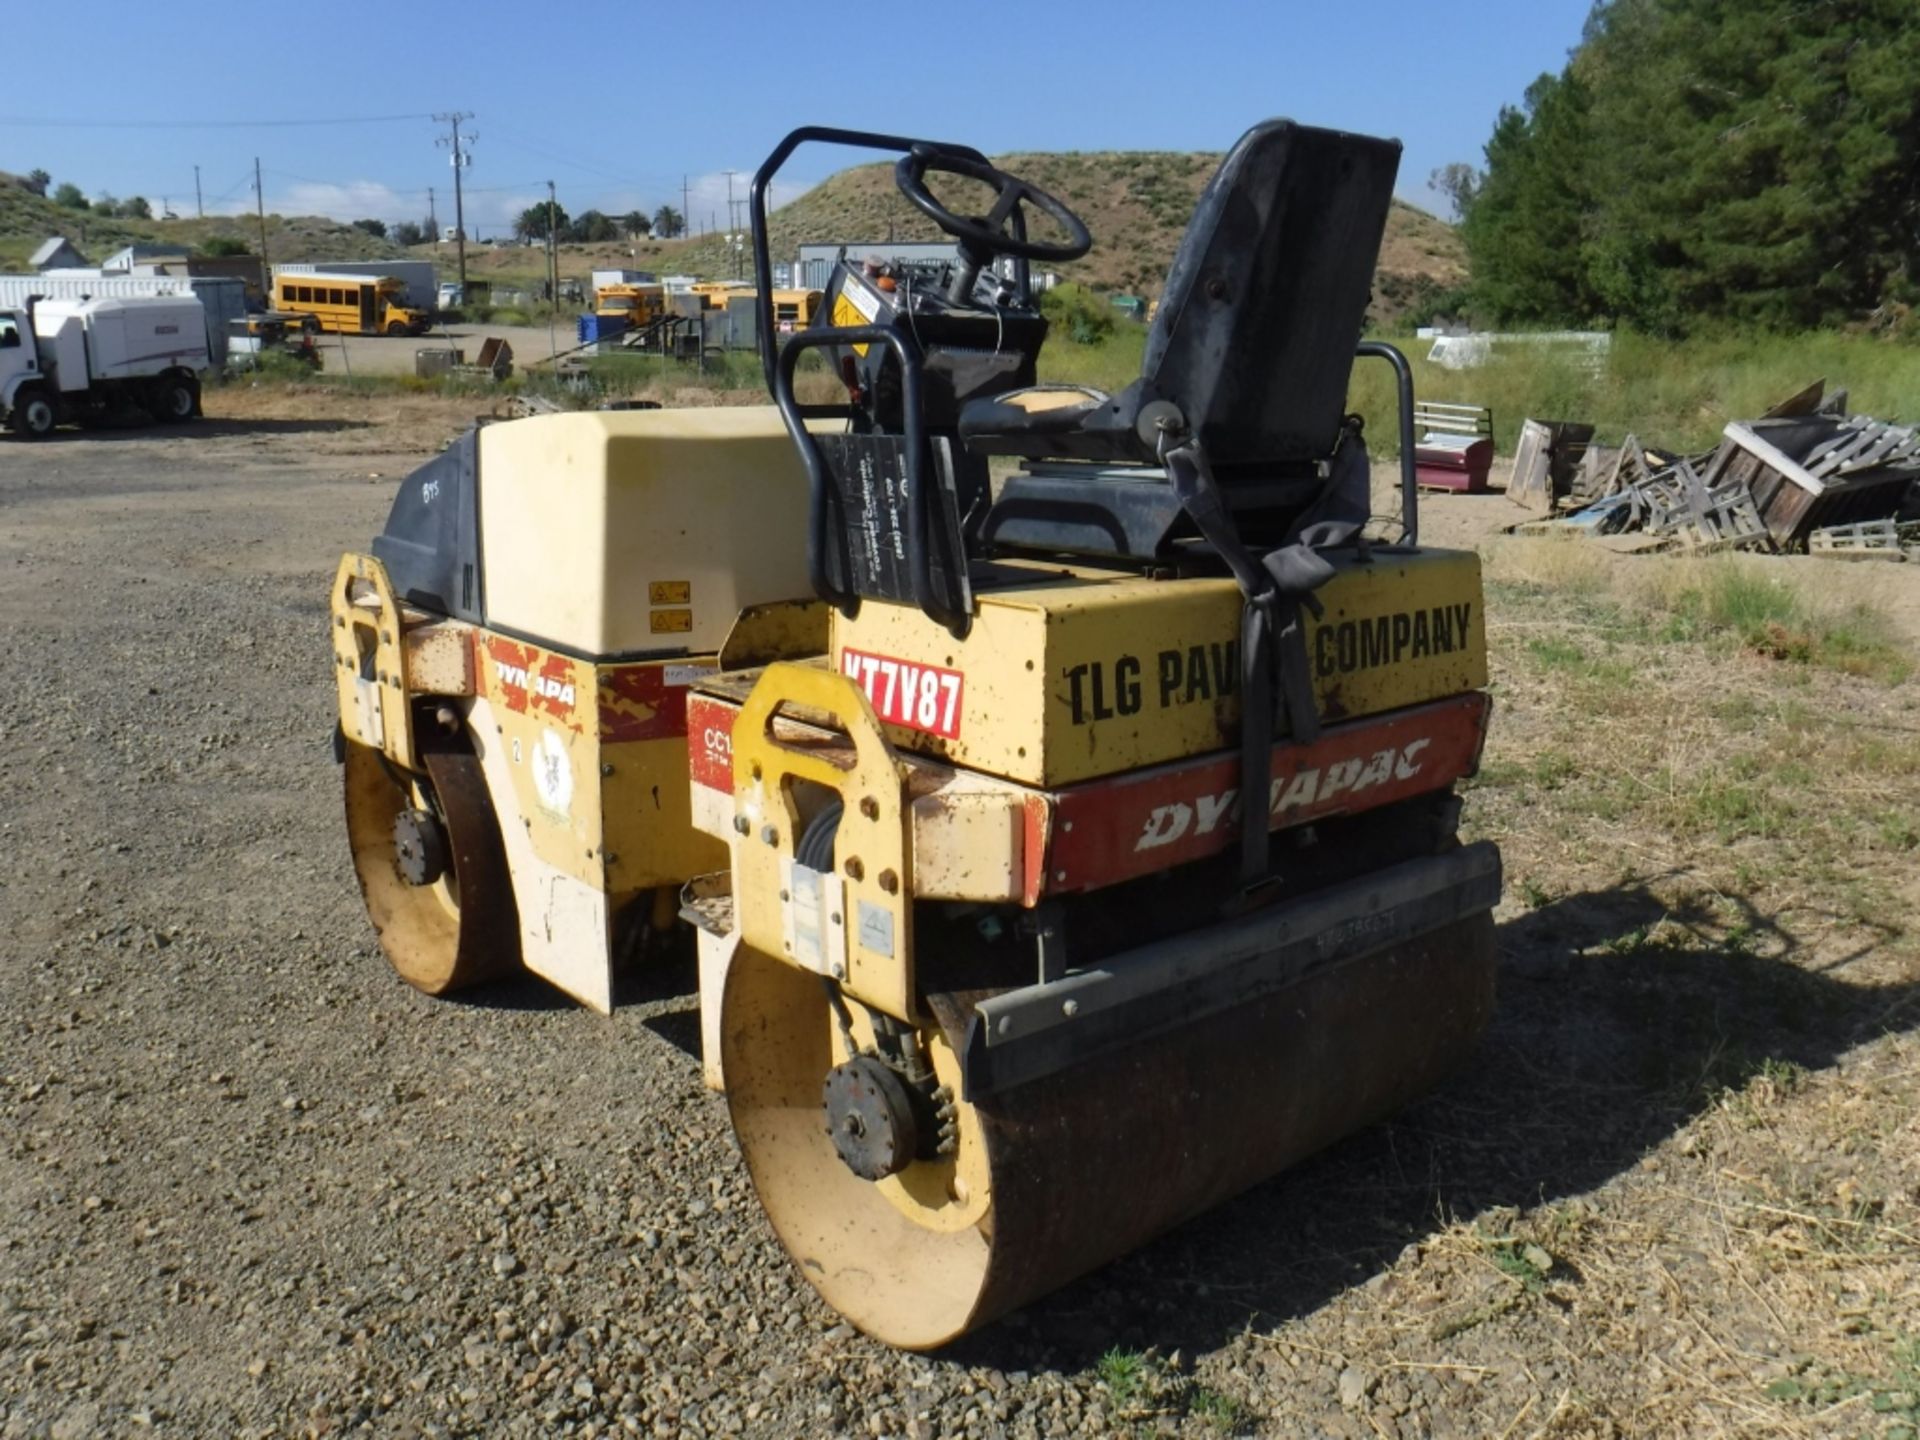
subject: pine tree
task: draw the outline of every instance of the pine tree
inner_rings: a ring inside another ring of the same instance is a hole
[[[1486,175],[1463,221],[1480,303],[1503,319],[1560,322],[1599,318],[1667,332],[1713,321],[1798,327],[1857,319],[1883,305],[1920,299],[1920,40],[1908,0],[1599,0],[1565,72],[1529,89],[1525,111],[1504,111],[1486,150]]]

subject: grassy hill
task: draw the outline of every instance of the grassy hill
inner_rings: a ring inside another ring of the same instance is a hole
[[[996,163],[1060,197],[1087,222],[1096,243],[1085,259],[1055,268],[1064,277],[1103,291],[1156,296],[1198,195],[1220,160],[1219,154],[1198,152],[1011,153]],[[24,189],[14,177],[0,173],[0,269],[18,269],[46,235],[63,234],[94,260],[132,241],[198,245],[217,235],[256,243],[257,223],[249,216],[147,221],[110,218],[64,209]],[[844,169],[772,215],[773,254],[787,259],[802,242],[940,239],[938,229],[903,200],[894,185],[890,163]],[[1378,273],[1372,323],[1389,326],[1429,293],[1453,287],[1466,278],[1465,250],[1452,226],[1397,200],[1391,210]],[[708,235],[678,241],[561,246],[561,274],[583,278],[592,269],[622,266],[719,278],[735,273],[736,259],[721,237]],[[325,218],[269,216],[266,221],[271,259],[316,261],[395,258],[410,252]],[[509,245],[467,248],[470,274],[511,283],[536,283],[546,271],[539,249]],[[985,200],[968,194],[970,182],[949,178],[938,191],[957,207]],[[453,246],[428,244],[411,251],[453,273]]]
[[[0,172],[0,271],[18,271],[48,235],[63,235],[95,263],[128,243],[164,243],[192,249],[217,236],[238,238],[251,247],[258,244],[259,224],[253,216],[224,216],[166,221],[113,218],[64,208],[26,189],[17,177]],[[328,261],[395,258],[406,253],[401,248],[343,223],[324,218],[268,216],[266,224],[270,258],[277,260]]]
[[[1201,189],[1220,161],[1218,153],[1103,152],[1095,153],[1020,153],[999,157],[995,163],[1061,198],[1086,221],[1096,246],[1084,260],[1057,267],[1061,276],[1105,291],[1156,296]],[[789,257],[799,243],[841,240],[938,240],[938,229],[899,197],[889,163],[843,170],[771,216],[772,247],[776,258]],[[1465,250],[1452,226],[1397,200],[1390,214],[1376,288],[1373,323],[1388,324],[1432,291],[1458,285],[1466,276]],[[563,274],[583,273],[594,266],[628,265],[674,273],[721,276],[733,273],[734,261],[722,237],[709,236],[637,245],[563,246]],[[535,274],[543,263],[512,247],[468,260],[477,273]],[[974,202],[965,180],[950,179],[936,188],[956,208]]]

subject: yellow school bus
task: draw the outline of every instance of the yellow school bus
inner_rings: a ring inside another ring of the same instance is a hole
[[[775,330],[783,334],[807,327],[815,318],[823,297],[820,290],[775,288],[772,292]],[[689,287],[692,292],[702,294],[703,308],[720,309],[757,301],[757,291],[749,287],[710,282]]]
[[[775,326],[776,332],[785,333],[804,328],[812,323],[822,300],[821,290],[797,289],[774,289],[772,293]]]
[[[754,290],[743,281],[698,281],[687,286],[688,293],[698,296],[704,310],[725,310],[731,297],[752,297]]]
[[[627,283],[603,287],[596,291],[595,310],[600,317],[624,320],[631,329],[639,329],[661,318],[666,312],[665,288],[658,283],[642,284]]]
[[[397,278],[319,272],[276,276],[273,307],[282,312],[311,316],[321,330],[331,333],[398,336],[422,334],[431,326],[431,316],[401,304],[405,284]]]

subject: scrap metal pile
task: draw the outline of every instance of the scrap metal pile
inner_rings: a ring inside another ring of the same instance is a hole
[[[1591,425],[1525,421],[1507,494],[1512,500],[1549,517],[1521,524],[1515,533],[1609,536],[1611,549],[1700,553],[1739,549],[1920,561],[1920,488],[1920,429],[1848,413],[1844,389],[1826,396],[1823,382],[1817,382],[1756,420],[1729,423],[1717,448],[1694,456],[1656,450],[1630,434],[1616,447],[1593,445]]]

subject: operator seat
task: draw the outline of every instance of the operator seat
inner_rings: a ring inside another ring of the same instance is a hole
[[[1250,465],[1264,470],[1327,458],[1340,437],[1351,365],[1370,296],[1373,267],[1385,226],[1400,150],[1398,142],[1274,120],[1253,127],[1236,143],[1202,193],[1167,278],[1138,379],[1116,397],[1082,386],[1031,386],[973,400],[961,409],[957,432],[975,454],[1157,465],[1161,430],[1167,425],[1199,442],[1231,496],[1231,470]]]

